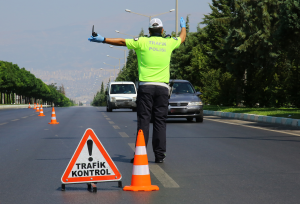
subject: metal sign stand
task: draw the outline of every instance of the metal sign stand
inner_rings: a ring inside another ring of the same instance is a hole
[[[87,183],[87,190],[95,193],[96,191],[97,193],[97,185],[96,187],[97,182],[93,182],[91,183]],[[120,188],[124,187],[122,185],[122,181],[106,181],[109,182],[118,182],[118,187]],[[65,191],[65,185],[67,184],[62,184],[61,187],[61,191]]]

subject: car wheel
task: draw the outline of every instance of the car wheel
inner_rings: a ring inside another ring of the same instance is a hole
[[[109,102],[107,105],[107,112],[112,112],[112,108],[110,108]]]
[[[203,116],[199,116],[201,117],[196,117],[196,122],[201,123],[203,122]]]
[[[193,118],[186,118],[188,122],[192,122],[193,120]]]

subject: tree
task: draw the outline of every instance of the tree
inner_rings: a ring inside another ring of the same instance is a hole
[[[104,85],[102,80],[100,91],[100,94],[104,94]]]
[[[30,98],[41,99],[45,101],[53,102],[61,106],[68,106],[73,105],[73,102],[66,97],[62,94],[58,92],[55,85],[51,85],[47,86],[42,80],[37,78],[32,74],[24,68],[20,69],[17,65],[10,62],[0,61],[0,93],[5,93],[6,98],[5,103],[12,103],[14,94],[15,93],[18,95],[23,96],[26,102],[30,102]]]

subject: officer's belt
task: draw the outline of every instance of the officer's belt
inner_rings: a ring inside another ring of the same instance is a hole
[[[169,85],[165,83],[161,82],[139,82],[140,87],[142,85],[151,85],[162,86],[167,88],[170,89]]]

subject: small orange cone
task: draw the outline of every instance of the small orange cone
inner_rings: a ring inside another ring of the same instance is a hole
[[[37,116],[45,116],[43,113],[43,108],[41,103],[40,112],[41,113]]]
[[[39,112],[39,104],[37,103],[36,111],[34,112]]]
[[[54,106],[52,109],[51,122],[47,123],[50,124],[58,124],[60,123],[56,121],[56,116]]]
[[[34,108],[32,109],[36,110],[36,103],[34,103]]]
[[[31,109],[30,102],[28,107],[30,110],[30,107]]]
[[[151,185],[151,181],[149,169],[148,160],[145,142],[144,135],[142,130],[139,130],[136,142],[136,146],[134,159],[132,175],[131,186],[126,186],[122,189],[125,191],[154,191],[159,190],[159,187],[155,185]]]

